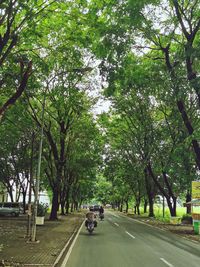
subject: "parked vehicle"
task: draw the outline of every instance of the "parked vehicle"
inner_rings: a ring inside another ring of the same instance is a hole
[[[21,204],[16,202],[4,202],[0,203],[0,215],[4,215],[4,216],[8,215],[15,216],[15,217],[19,216],[21,209]]]

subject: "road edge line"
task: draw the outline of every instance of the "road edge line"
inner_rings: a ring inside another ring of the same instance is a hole
[[[68,250],[66,255],[60,267],[64,267],[66,265],[70,255],[77,239],[82,228],[85,222],[85,221],[84,219],[79,229],[76,234],[75,238],[74,238],[72,243]]]
[[[64,247],[59,254],[55,261],[53,265],[53,267],[56,267],[59,262],[63,256],[66,250],[73,238],[74,238],[73,242],[71,243],[73,244],[74,240],[76,240],[78,236],[79,232],[80,234],[80,229],[81,229],[85,221],[84,219],[83,221],[78,229],[79,230],[74,231],[72,235],[70,237]],[[70,250],[71,246],[73,246],[71,245],[68,251]],[[63,264],[62,262],[62,264],[61,267]],[[75,235],[75,238],[74,237]],[[68,252],[67,253],[68,255]]]
[[[158,229],[158,230],[167,232],[167,230],[162,228],[160,228],[154,225],[148,224],[147,222],[141,221],[137,219],[126,216],[127,215],[120,214],[119,216],[126,218],[133,221],[137,222],[141,224],[147,225],[147,226]]]
[[[142,224],[146,225],[153,228],[160,230],[160,231],[169,232],[182,239],[184,239],[193,243],[198,244],[199,244],[199,241],[194,240],[186,237],[184,236],[179,235],[179,234],[173,233],[169,230],[167,229],[160,228],[154,225],[149,224],[146,222],[141,221],[137,219],[129,217],[128,216],[123,214],[119,214],[119,218],[120,216],[128,219],[139,223]]]

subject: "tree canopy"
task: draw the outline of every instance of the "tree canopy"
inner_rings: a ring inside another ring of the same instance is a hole
[[[190,193],[191,181],[199,179],[200,164],[199,119],[200,96],[199,87],[199,73],[200,7],[198,1],[130,0],[121,1],[107,0],[70,0],[48,1],[32,0],[28,1],[2,0],[0,6],[0,130],[1,137],[0,156],[0,181],[8,192],[12,201],[18,201],[22,194],[25,207],[29,188],[35,193],[37,161],[42,128],[44,133],[43,144],[40,190],[46,189],[51,197],[51,208],[50,219],[57,219],[58,209],[63,215],[94,198],[104,204],[109,203],[122,209],[125,204],[127,211],[129,202],[134,202],[135,210],[139,215],[141,203],[149,203],[149,216],[154,216],[153,204],[157,193],[165,196],[172,216],[176,215],[176,203],[178,198]],[[95,107],[100,97],[111,102],[109,113],[94,114]],[[15,187],[17,191],[17,199],[13,194]]]

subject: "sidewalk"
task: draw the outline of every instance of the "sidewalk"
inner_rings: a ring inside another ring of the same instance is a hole
[[[53,221],[45,220],[45,224],[41,226],[37,226],[37,233],[36,238],[41,242],[37,243],[27,243],[26,233],[27,221],[27,216],[21,216],[16,218],[12,217],[0,217],[0,266],[4,266],[8,267],[12,266],[24,266],[28,267],[35,266],[55,266],[55,263],[65,245],[72,235],[80,226],[84,218],[84,214],[80,212],[81,213],[76,213],[65,216],[61,216],[58,221]]]

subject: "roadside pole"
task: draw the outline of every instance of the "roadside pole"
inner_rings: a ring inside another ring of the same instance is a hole
[[[31,205],[32,191],[33,175],[33,154],[34,144],[34,140],[35,134],[33,130],[32,135],[31,151],[30,168],[30,177],[29,186],[28,203],[28,211],[27,216],[28,214],[27,229],[27,236],[30,240],[31,238],[31,230],[32,214],[32,203]]]
[[[37,241],[36,238],[36,219],[38,207],[39,198],[39,194],[40,178],[41,165],[42,149],[43,141],[44,123],[44,112],[46,96],[46,91],[48,87],[48,85],[45,91],[42,106],[42,111],[41,126],[40,143],[39,149],[38,164],[37,168],[36,185],[35,194],[34,209],[33,220],[33,224],[31,240],[33,242]]]

